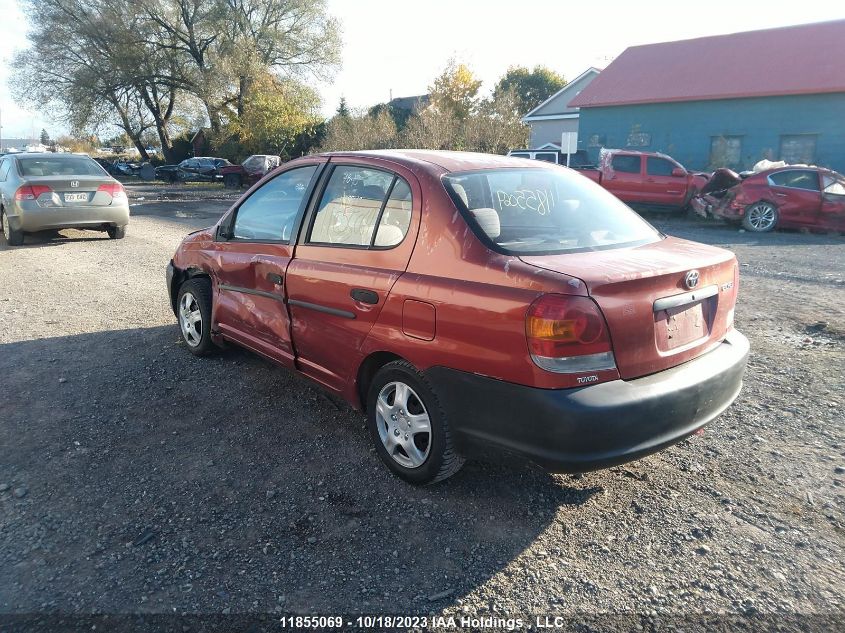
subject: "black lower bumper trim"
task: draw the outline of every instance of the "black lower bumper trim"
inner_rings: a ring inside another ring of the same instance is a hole
[[[425,373],[437,391],[461,450],[468,454],[487,453],[492,448],[518,455],[555,472],[583,472],[608,467],[640,458],[682,440],[721,414],[739,394],[749,349],[748,341],[740,332],[732,331],[718,347],[698,358],[662,372],[634,380],[619,380],[580,388],[561,390],[537,389],[442,367],[429,368]]]

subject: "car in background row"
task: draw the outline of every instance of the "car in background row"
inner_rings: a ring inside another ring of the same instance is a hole
[[[155,177],[172,183],[179,182],[214,182],[222,180],[222,169],[232,164],[227,160],[222,158],[208,157],[196,157],[186,159],[175,165],[163,165],[155,168]]]
[[[415,484],[433,483],[456,473],[466,457],[500,451],[521,456],[556,472],[582,472],[634,460],[682,440],[721,414],[740,393],[749,344],[734,328],[739,266],[731,251],[663,235],[610,193],[573,171],[546,162],[474,153],[388,150],[315,155],[296,159],[270,174],[242,197],[214,226],[186,236],[166,269],[170,302],[187,350],[201,356],[229,340],[310,378],[364,412],[377,455],[397,475]],[[277,397],[300,398],[295,391]]]
[[[591,163],[588,154],[585,150],[578,150],[572,154],[568,154],[559,150],[550,149],[548,150],[512,150],[508,152],[508,156],[535,160],[539,160],[569,167],[573,169],[595,168],[595,164]]]
[[[600,153],[599,166],[594,169],[580,169],[579,173],[596,182],[632,207],[639,208],[678,210],[686,209],[689,203],[708,181],[710,174],[691,172],[670,156],[660,153],[612,149],[602,149]]]
[[[224,187],[229,188],[239,188],[243,186],[250,186],[256,183],[268,173],[277,167],[281,164],[281,160],[279,156],[269,155],[251,155],[239,165],[229,165],[225,166],[221,169],[221,173]]]
[[[122,185],[113,178],[97,163],[89,157],[81,155],[52,153],[8,154],[0,159],[0,219],[7,245],[19,245],[23,243],[25,233],[49,229],[77,228],[106,231],[111,239],[120,239],[124,237],[130,214],[127,196]]]
[[[698,196],[690,203],[693,211],[705,218],[711,216],[739,223],[750,232],[767,232],[779,228],[809,229],[827,231],[845,232],[845,176],[834,171],[822,168],[799,165],[788,165],[782,167],[755,172],[739,174],[728,169],[717,170]]]

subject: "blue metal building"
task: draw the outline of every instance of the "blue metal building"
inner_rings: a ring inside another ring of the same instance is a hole
[[[628,48],[570,103],[570,107],[580,107],[579,148],[588,150],[595,159],[601,147],[659,151],[670,155],[692,170],[703,170],[726,166],[746,170],[762,159],[815,164],[845,172],[845,74],[841,60],[845,58],[845,20],[827,22]]]

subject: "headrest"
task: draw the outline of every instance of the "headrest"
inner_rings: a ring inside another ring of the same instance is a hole
[[[486,235],[492,239],[498,238],[501,232],[500,218],[497,212],[491,208],[478,208],[470,210],[470,212]]]
[[[465,189],[462,185],[453,182],[452,186],[455,192],[463,202],[466,207],[469,207],[468,196]]]

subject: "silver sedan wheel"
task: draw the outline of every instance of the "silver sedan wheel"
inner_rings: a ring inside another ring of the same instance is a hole
[[[186,341],[191,347],[195,347],[200,344],[202,337],[202,316],[199,304],[193,293],[187,292],[182,295],[179,307],[179,322],[184,337]]]
[[[748,222],[756,231],[768,231],[773,227],[776,220],[776,210],[771,204],[765,203],[756,203],[748,211]]]
[[[419,397],[410,386],[402,382],[390,382],[381,389],[376,400],[376,423],[380,439],[391,458],[403,467],[416,468],[422,466],[429,454],[431,446],[431,422],[426,409]]]

